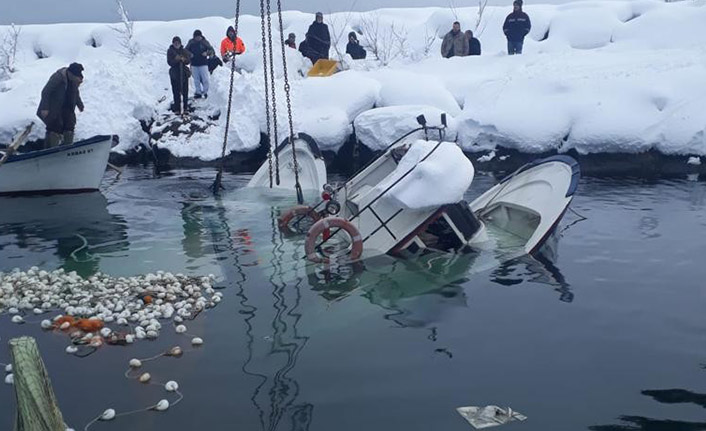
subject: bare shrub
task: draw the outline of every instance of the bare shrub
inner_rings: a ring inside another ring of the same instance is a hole
[[[123,0],[115,0],[117,7],[117,11],[121,21],[120,24],[111,28],[117,33],[122,52],[122,54],[131,59],[135,57],[138,54],[139,50],[138,46],[134,39],[134,22],[130,19],[129,14],[122,1]]]
[[[381,65],[386,66],[398,58],[407,56],[409,53],[408,38],[408,33],[405,27],[397,24],[393,21],[389,25],[383,24],[377,15],[366,14],[361,17],[360,28],[364,38],[364,46],[368,51],[374,55]]]
[[[16,71],[16,58],[19,38],[22,30],[21,26],[17,26],[13,23],[6,31],[0,44],[0,76],[4,75],[8,76]]]

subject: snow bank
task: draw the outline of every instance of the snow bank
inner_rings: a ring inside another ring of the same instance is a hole
[[[328,78],[304,78],[311,64],[295,50],[286,49],[296,130],[313,135],[323,149],[336,150],[350,137],[355,121],[357,134],[364,144],[376,149],[415,126],[412,106],[423,107],[430,121],[445,111],[454,127],[449,132],[465,150],[491,150],[499,145],[528,152],[577,150],[581,153],[659,151],[668,154],[706,155],[706,62],[705,1],[666,3],[654,0],[594,0],[555,5],[526,5],[534,26],[525,42],[525,55],[508,57],[501,27],[509,7],[487,7],[476,33],[482,42],[483,56],[442,59],[439,53],[441,39],[457,16],[463,28],[475,28],[478,8],[442,8],[386,9],[372,12],[328,15],[332,33],[344,35],[338,42],[338,52],[344,52],[347,31],[357,31],[363,44],[375,44],[371,26],[378,29],[378,47],[387,57],[383,67],[370,49],[367,61],[345,61],[347,70]],[[133,59],[127,58],[115,25],[91,24],[24,25],[18,42],[17,71],[0,83],[0,143],[7,141],[35,117],[40,92],[51,73],[75,60],[84,64],[86,80],[81,90],[87,111],[78,115],[77,139],[97,134],[118,134],[121,138],[120,151],[147,139],[139,124],[164,112],[171,97],[165,53],[174,34],[186,41],[197,27],[217,48],[231,20],[219,17],[168,22],[136,22],[134,42],[140,53]],[[239,57],[228,151],[247,151],[258,147],[261,133],[266,133],[259,17],[243,16],[240,25],[247,52]],[[193,156],[209,160],[220,156],[230,75],[226,67],[215,70],[208,101],[200,101],[203,110],[222,114],[205,133],[160,143],[179,156]],[[275,58],[280,142],[288,132],[280,55]],[[300,42],[313,16],[299,12],[284,13],[284,33],[295,32]],[[32,139],[43,135],[43,127],[36,127]],[[0,37],[8,30],[0,26]]]
[[[397,204],[410,209],[419,209],[436,207],[461,201],[465,193],[470,186],[474,175],[474,169],[472,164],[455,143],[447,142],[436,143],[431,141],[420,140],[413,143],[400,161],[395,171],[376,187],[377,191],[381,193],[409,172],[412,171],[386,193],[386,199],[394,200]]]
[[[444,111],[435,107],[420,105],[404,105],[406,106],[383,107],[370,110],[361,114],[355,119],[354,124],[357,139],[363,144],[374,150],[382,150],[412,130],[420,127],[416,120],[419,115],[424,115],[428,126],[441,126],[441,116]],[[452,117],[447,116],[447,127],[445,139],[451,141],[455,141],[457,136],[456,129],[456,122]],[[415,140],[424,138],[424,132],[420,131],[411,135],[406,139]],[[437,132],[430,132],[430,137],[434,138],[438,136]]]

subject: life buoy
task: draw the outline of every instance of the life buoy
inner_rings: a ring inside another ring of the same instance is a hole
[[[363,244],[362,237],[358,229],[352,223],[345,219],[337,217],[330,217],[318,221],[312,226],[307,234],[305,245],[305,251],[308,259],[313,262],[318,263],[326,262],[328,258],[319,255],[316,250],[319,236],[326,236],[331,229],[340,229],[344,231],[350,236],[352,243],[349,253],[350,260],[356,260],[361,257],[363,249]]]
[[[309,206],[300,205],[289,209],[279,218],[278,223],[280,231],[286,234],[302,234],[306,232],[302,231],[298,231],[289,224],[297,217],[309,218],[313,224],[320,220],[320,216],[319,213]]]

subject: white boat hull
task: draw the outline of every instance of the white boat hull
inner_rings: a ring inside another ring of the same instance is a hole
[[[295,139],[296,154],[300,185],[303,191],[316,191],[320,193],[327,181],[327,173],[325,163],[315,142],[312,138],[304,134],[299,134]],[[249,182],[248,187],[271,188],[294,190],[296,183],[295,170],[292,147],[286,139],[275,151],[279,160],[279,183],[276,182],[275,170],[275,160],[272,161],[273,167],[272,184],[270,184],[270,168],[268,160],[260,167]]]
[[[98,190],[108,162],[112,140],[112,136],[99,136],[76,143],[70,146],[63,146],[12,156],[0,167],[0,195],[42,193],[59,193],[89,191]]]

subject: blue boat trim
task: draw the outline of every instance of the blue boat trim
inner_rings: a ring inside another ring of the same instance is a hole
[[[113,139],[111,135],[99,135],[99,136],[95,136],[86,140],[80,141],[69,146],[60,146],[42,150],[35,151],[27,153],[14,155],[8,158],[6,164],[35,158],[66,151],[72,150],[78,148],[87,146]]]
[[[555,155],[545,158],[535,160],[526,164],[514,173],[503,178],[500,182],[500,184],[505,183],[514,176],[533,168],[546,163],[559,162],[569,165],[571,167],[572,173],[571,181],[566,193],[565,197],[573,196],[577,190],[580,177],[580,167],[578,162],[573,157],[566,155]]]
[[[323,158],[322,154],[315,140],[310,135],[303,133],[298,133],[295,137],[295,139],[302,140],[306,142],[310,150],[316,158]],[[275,154],[279,154],[281,150],[289,144],[289,137],[287,137],[277,146],[274,152]]]

